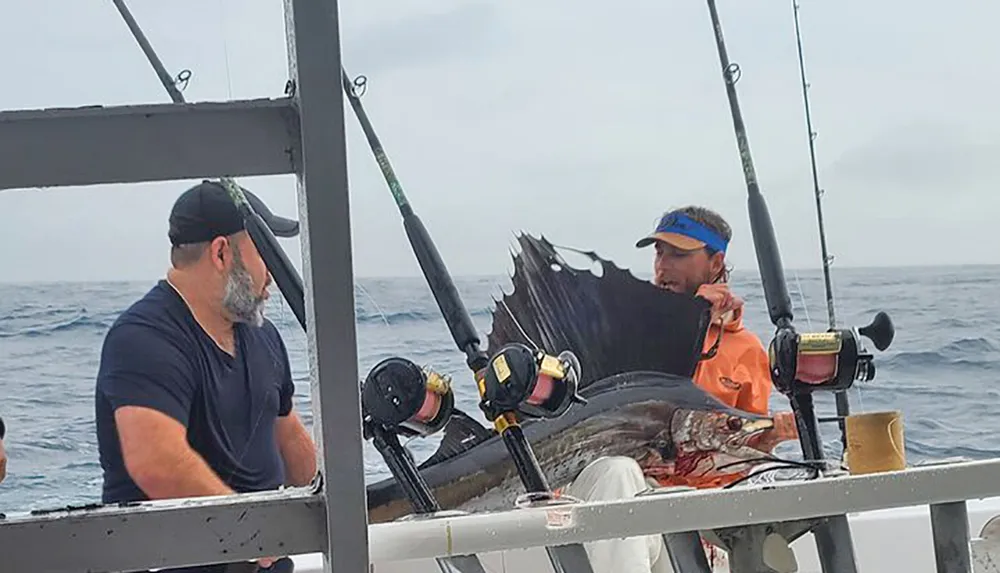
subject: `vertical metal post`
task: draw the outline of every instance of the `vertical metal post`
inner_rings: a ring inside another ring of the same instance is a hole
[[[298,190],[304,272],[307,331],[310,358],[312,406],[322,455],[320,467],[324,477],[327,541],[324,553],[324,572],[361,573],[369,570],[367,507],[363,467],[363,444],[357,363],[351,235],[343,99],[340,71],[341,57],[337,0],[285,0],[286,29],[290,77],[300,120],[302,157],[298,158]]]
[[[817,550],[823,573],[857,573],[858,567],[849,523],[846,515],[830,515],[826,522],[818,524],[813,530]]]
[[[962,501],[930,505],[930,515],[935,554],[936,568],[937,573],[972,573],[971,562],[970,531],[966,501]]]

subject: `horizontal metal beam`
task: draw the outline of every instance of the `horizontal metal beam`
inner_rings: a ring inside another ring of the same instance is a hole
[[[0,112],[0,189],[87,185],[172,180],[228,175],[235,177],[295,173],[300,144],[298,116],[288,98],[223,102],[21,110]]]
[[[709,529],[747,524],[787,521],[832,515],[981,498],[1000,495],[1000,460],[915,468],[902,472],[791,482],[778,482],[764,486],[651,495],[618,501],[596,502],[547,508],[518,509],[497,513],[377,524],[370,527],[371,558],[372,562],[415,559],[594,541],[604,539]]]
[[[595,541],[601,539],[708,529],[745,524],[783,521],[1000,496],[1000,459],[916,468],[901,472],[794,482],[778,482],[762,486],[641,496],[633,499],[407,521],[370,525],[370,560],[376,563]],[[3,557],[3,570],[67,572],[132,570],[252,559],[264,555],[297,555],[320,552],[326,548],[326,520],[322,497],[303,489],[215,498],[161,501],[126,508],[110,507],[55,512],[42,515],[12,515],[0,521],[0,553]]]
[[[82,571],[121,571],[251,560],[258,557],[314,553],[325,548],[325,515],[322,496],[299,489],[289,491],[195,499],[160,501],[122,508],[114,506],[30,515],[9,516],[0,523],[0,571],[45,571],[49,573],[78,573]]]

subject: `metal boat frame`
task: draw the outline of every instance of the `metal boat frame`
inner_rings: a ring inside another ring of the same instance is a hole
[[[321,481],[313,486],[265,493],[35,512],[0,519],[0,566],[3,570],[61,572],[130,570],[246,560],[264,556],[323,553],[325,573],[368,572],[370,562],[426,558],[582,542],[633,535],[674,533],[765,526],[885,508],[930,504],[938,572],[971,572],[970,536],[965,500],[1000,495],[1000,460],[942,465],[869,476],[850,476],[727,490],[682,492],[612,501],[367,525],[359,398],[352,257],[338,9],[337,0],[284,0],[291,89],[286,97],[246,101],[7,111],[0,112],[0,189],[128,183],[228,176],[296,174],[302,235],[313,414],[319,442]]]

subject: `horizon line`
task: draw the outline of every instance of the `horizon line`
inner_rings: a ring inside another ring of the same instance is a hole
[[[1000,263],[938,263],[934,264],[860,265],[848,265],[835,267],[838,269],[850,271],[865,270],[902,270],[964,268],[981,268],[1000,267]],[[143,277],[100,279],[44,279],[10,280],[0,279],[0,285],[10,286],[48,284],[81,284],[154,282],[162,279],[163,275],[155,277]],[[354,275],[355,281],[362,280],[384,280],[423,279],[424,275],[420,274],[398,275]],[[500,277],[510,278],[510,273],[480,273],[452,274],[453,279],[494,279]],[[812,272],[822,272],[822,267],[785,267],[785,273]],[[753,277],[760,277],[759,269],[752,270],[742,269],[734,269],[733,275],[747,275]],[[625,269],[634,275],[632,269]]]

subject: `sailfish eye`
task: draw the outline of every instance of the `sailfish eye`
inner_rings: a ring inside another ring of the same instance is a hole
[[[743,420],[737,417],[729,417],[726,422],[727,428],[732,431],[739,431],[743,426]]]
[[[677,453],[673,443],[665,440],[659,440],[654,443],[655,448],[663,460],[670,460],[676,457]]]

